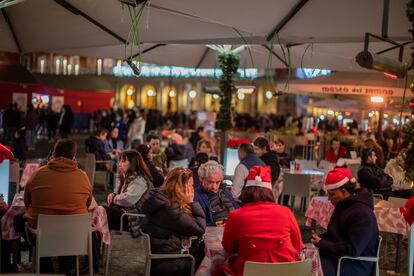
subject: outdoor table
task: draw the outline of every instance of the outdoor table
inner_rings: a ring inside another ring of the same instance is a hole
[[[1,220],[2,240],[9,240],[13,241],[12,251],[13,253],[13,265],[16,266],[20,261],[20,248],[19,250],[20,239],[23,233],[15,232],[14,225],[14,217],[17,215],[23,215],[26,209],[24,203],[23,197],[23,193],[16,193],[11,206]],[[109,231],[107,216],[105,208],[97,204],[94,197],[88,209],[92,214],[92,224],[96,231],[100,233],[102,237],[102,242],[107,245],[110,245],[111,241],[111,237]]]
[[[6,213],[1,220],[2,232],[2,240],[15,240],[20,238],[23,233],[15,232],[13,225],[15,215],[23,215],[26,209],[24,205],[23,197],[23,193],[17,193],[14,198],[12,204],[10,208]],[[108,224],[107,216],[105,208],[97,204],[94,197],[88,209],[92,214],[92,222],[93,226],[97,231],[101,233],[103,242],[109,245],[111,241]]]
[[[205,246],[205,256],[202,262],[195,275],[198,276],[207,276],[212,275],[218,264],[224,263],[229,256],[224,250],[221,243],[224,231],[224,227],[207,227],[204,238]],[[312,244],[305,244],[303,251],[305,258],[312,260],[312,276],[323,276],[322,267],[320,261],[319,252],[317,248]]]
[[[401,244],[401,240],[403,236],[407,236],[409,233],[410,227],[405,220],[398,207],[393,206],[390,202],[381,199],[374,207],[374,213],[377,220],[379,231],[393,233],[397,234],[397,246],[395,270],[397,273],[399,270],[399,260]],[[328,224],[334,210],[334,207],[328,199],[328,197],[313,197],[305,214],[306,218],[306,225],[311,227],[313,222],[325,229],[327,229]]]

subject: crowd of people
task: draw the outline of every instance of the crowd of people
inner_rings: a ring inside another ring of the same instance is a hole
[[[35,150],[37,138],[45,135],[51,144],[59,137],[64,138],[68,137],[71,132],[74,121],[74,115],[70,105],[63,105],[59,113],[48,106],[39,107],[35,108],[32,104],[27,105],[27,110],[24,112],[19,109],[16,103],[14,103],[4,110],[1,115],[2,126],[3,132],[2,143],[12,147],[16,158],[23,162],[27,159],[27,151],[31,151]]]
[[[105,207],[110,229],[119,230],[121,226],[121,216],[125,213],[146,214],[144,219],[129,215],[123,222],[122,228],[136,238],[144,232],[150,236],[153,253],[189,253],[193,255],[198,268],[204,256],[203,236],[207,227],[225,227],[222,244],[225,251],[234,256],[229,262],[218,266],[218,270],[233,275],[243,275],[244,263],[248,261],[269,262],[291,262],[301,260],[302,238],[295,216],[290,209],[281,205],[287,200],[279,198],[275,190],[283,169],[290,168],[295,158],[285,147],[285,141],[261,136],[255,138],[253,142],[243,142],[238,147],[239,164],[235,168],[231,189],[224,182],[224,170],[216,148],[217,141],[208,135],[204,127],[197,128],[191,135],[179,128],[163,132],[161,137],[153,133],[148,125],[153,119],[142,111],[127,115],[129,121],[125,122],[122,111],[114,112],[114,119],[106,120],[107,114],[96,119],[97,125],[95,132],[85,142],[85,151],[94,155],[98,162],[95,169],[111,172],[110,186],[113,192],[107,194]],[[312,243],[319,248],[324,276],[336,275],[338,259],[342,256],[375,256],[378,244],[378,228],[373,209],[373,195],[380,194],[385,200],[390,196],[409,198],[414,195],[410,184],[405,179],[405,157],[404,141],[392,131],[387,131],[383,143],[378,143],[376,137],[368,132],[362,140],[361,167],[354,177],[343,161],[351,152],[337,137],[331,140],[324,156],[333,169],[328,172],[323,189],[335,208],[325,234],[312,233]],[[46,165],[37,170],[30,178],[25,189],[26,219],[31,227],[36,228],[37,214],[75,214],[88,212],[92,199],[92,186],[86,174],[80,169],[76,160],[77,146],[71,139],[63,138],[56,142]],[[192,265],[185,259],[152,261],[151,274],[156,275],[189,275]],[[346,262],[342,267],[342,275],[368,275],[374,268],[373,264],[361,262]],[[61,272],[69,274],[73,259],[69,258],[61,258]],[[41,266],[43,272],[51,272],[50,259],[44,259]],[[168,140],[166,147],[162,147],[163,139]],[[9,124],[6,137],[13,129]]]

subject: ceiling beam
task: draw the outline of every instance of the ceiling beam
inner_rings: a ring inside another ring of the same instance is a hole
[[[25,0],[0,0],[0,9],[13,5],[18,4],[24,1]]]
[[[22,54],[22,49],[20,44],[13,26],[12,23],[9,18],[5,8],[2,8],[1,10],[4,18],[7,23],[8,26],[10,30],[13,37],[15,43],[20,54],[21,52]]]
[[[299,0],[292,8],[282,19],[274,28],[271,32],[267,37],[267,41],[271,41],[276,34],[280,32],[285,25],[295,16],[308,1],[309,0]]]
[[[166,46],[168,44],[158,44],[154,45],[142,51],[141,54],[144,54],[153,50],[157,48],[162,46]],[[128,58],[129,59],[137,57],[140,54],[138,53],[137,53],[133,55]]]
[[[207,47],[206,48],[203,54],[197,64],[195,68],[198,69],[201,65],[205,59],[210,49],[211,48]]]
[[[268,48],[270,47],[266,45],[262,45],[263,47],[269,51],[271,51],[272,54],[287,67],[289,67],[289,66],[286,61],[283,60],[277,53],[272,50],[274,49]]]
[[[384,50],[374,53],[378,55],[379,55],[386,52],[393,50],[397,48],[401,48],[399,47],[407,45],[411,43],[412,43],[412,41],[409,41],[401,43],[401,46],[393,46]]]
[[[128,43],[127,42],[126,40],[97,21],[71,4],[64,0],[53,0],[58,4],[62,6],[62,7],[76,15],[78,15],[82,17],[105,32],[118,40],[124,44]]]

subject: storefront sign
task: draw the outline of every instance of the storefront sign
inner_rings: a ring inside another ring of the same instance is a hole
[[[319,84],[306,84],[290,83],[287,92],[296,93],[310,93],[333,94],[358,95],[365,96],[374,96],[397,97],[403,97],[404,88],[387,87],[383,87],[350,85],[341,85]]]
[[[199,77],[212,78],[219,78],[222,74],[222,69],[206,68],[192,68],[173,66],[166,66],[146,65],[141,66],[141,72],[140,77],[162,77],[185,78]],[[130,77],[135,76],[132,70],[129,66],[123,65],[118,65],[113,67],[113,75],[119,77]],[[258,69],[254,68],[241,68],[237,71],[240,78],[248,78],[255,79],[258,75]]]

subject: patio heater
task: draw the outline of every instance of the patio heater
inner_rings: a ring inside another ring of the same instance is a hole
[[[366,33],[365,36],[364,50],[356,55],[356,62],[362,67],[368,69],[379,71],[391,76],[395,76],[397,78],[404,78],[409,68],[407,63],[403,63],[402,60],[403,55],[404,45],[391,40],[387,38],[378,36],[370,33]],[[370,37],[373,37],[380,40],[390,43],[394,46],[386,50],[376,53],[371,53],[368,49],[369,45]],[[397,49],[395,48],[399,48],[398,60],[379,55],[389,50]]]

